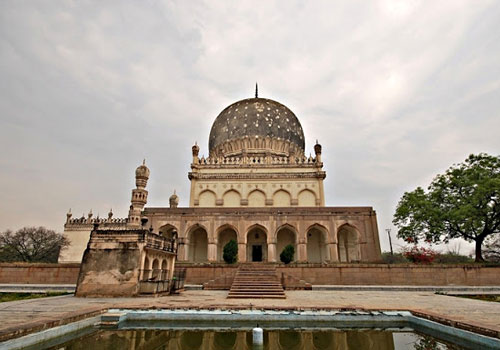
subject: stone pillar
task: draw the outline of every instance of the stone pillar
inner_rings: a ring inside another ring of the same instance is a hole
[[[297,246],[297,261],[300,262],[307,262],[307,247],[305,239],[299,239],[299,242]]]
[[[216,262],[217,260],[217,244],[215,243],[208,243],[207,260],[210,262]]]
[[[178,244],[177,257],[179,261],[188,261],[189,257],[188,256],[188,243],[185,238],[179,238],[178,240]]]
[[[276,250],[276,242],[271,242],[269,243],[268,244],[268,262],[275,262],[277,261]]]
[[[332,262],[339,262],[338,252],[337,243],[329,243],[327,246],[328,252],[329,250],[330,260]]]
[[[246,262],[247,260],[247,248],[245,243],[238,243],[238,262]]]

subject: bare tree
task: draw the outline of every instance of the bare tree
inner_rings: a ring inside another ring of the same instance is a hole
[[[0,261],[5,262],[57,262],[60,251],[70,245],[69,242],[63,235],[47,229],[43,227],[25,227],[15,232],[8,230],[0,233]]]

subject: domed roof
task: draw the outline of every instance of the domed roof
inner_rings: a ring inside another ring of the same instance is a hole
[[[303,150],[305,149],[304,135],[302,127],[298,119],[290,109],[282,104],[273,100],[262,98],[249,98],[234,103],[224,109],[217,117],[212,126],[209,138],[209,149],[211,153],[218,146],[229,140],[238,139],[245,137],[266,137],[277,138],[290,141]]]

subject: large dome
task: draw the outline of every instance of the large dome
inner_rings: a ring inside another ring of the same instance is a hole
[[[278,139],[295,144],[303,153],[305,148],[304,135],[302,127],[298,119],[295,115],[289,108],[278,102],[269,99],[261,98],[249,98],[233,103],[222,111],[215,120],[212,126],[209,138],[209,146],[210,154],[216,153],[217,148],[226,142],[246,138],[264,138]]]

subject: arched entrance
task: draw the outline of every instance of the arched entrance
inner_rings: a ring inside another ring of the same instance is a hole
[[[353,262],[360,261],[359,242],[359,234],[356,228],[347,224],[340,227],[337,234],[338,240],[338,254],[340,262]]]
[[[161,227],[160,226],[159,233],[160,235],[168,239],[173,239],[175,234],[177,234],[177,230],[173,225],[167,224]]]
[[[290,244],[290,245],[294,246],[295,252],[293,261],[297,260],[297,254],[298,256],[296,241],[296,231],[293,227],[289,225],[285,225],[278,229],[276,237],[276,243],[277,241],[276,250],[277,259],[279,262],[280,255],[285,247]]]
[[[327,234],[326,230],[322,227],[318,226],[313,226],[307,230],[307,261],[311,263],[320,263],[324,262],[328,260],[327,253],[327,245],[326,240]]]
[[[194,228],[193,228],[189,235],[189,243],[188,254],[190,262],[206,262],[208,257],[208,236],[206,231],[203,227],[199,226]]]
[[[219,261],[223,261],[223,252],[224,246],[231,240],[235,240],[237,243],[237,234],[236,230],[232,227],[228,225],[221,227],[218,231],[217,253],[217,260]]]
[[[267,234],[263,227],[259,226],[255,226],[249,230],[247,234],[247,262],[256,262],[267,261],[268,257],[267,240]]]

